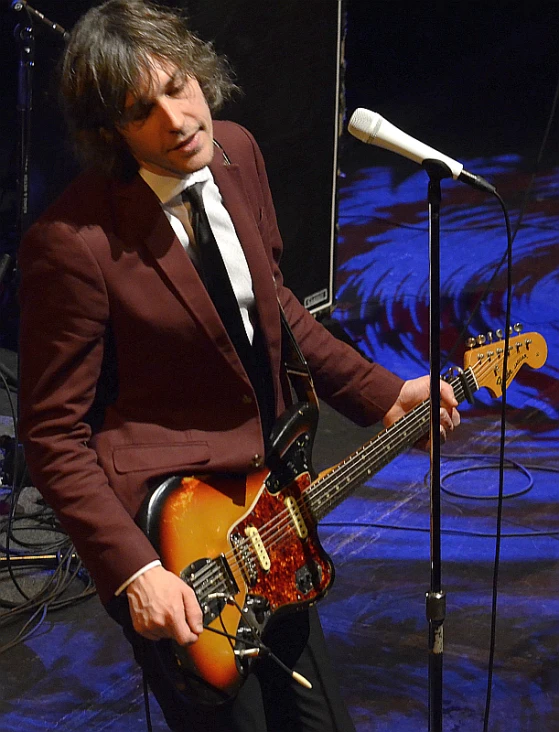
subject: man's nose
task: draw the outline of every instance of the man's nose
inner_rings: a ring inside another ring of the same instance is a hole
[[[182,129],[184,122],[184,113],[178,100],[166,97],[163,97],[159,102],[159,107],[163,116],[164,123],[173,131],[177,131]]]

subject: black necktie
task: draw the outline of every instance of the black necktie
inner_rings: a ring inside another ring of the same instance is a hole
[[[192,225],[195,241],[195,245],[205,286],[241,358],[244,362],[246,352],[250,345],[237,300],[226,268],[217,243],[211,229],[202,198],[202,192],[203,182],[199,182],[185,189],[182,195],[183,201],[189,201],[192,212]]]
[[[183,201],[190,203],[192,214],[192,225],[197,253],[205,286],[231,339],[255,390],[260,410],[264,436],[266,440],[275,421],[275,400],[273,392],[273,384],[268,356],[260,328],[255,323],[254,342],[253,346],[249,341],[234,291],[218,245],[212,232],[202,198],[203,182],[199,182],[185,189],[182,194]]]

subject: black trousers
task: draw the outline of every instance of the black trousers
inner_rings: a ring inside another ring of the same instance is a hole
[[[186,698],[170,681],[164,658],[170,647],[167,641],[152,642],[141,637],[133,630],[126,597],[119,597],[110,602],[107,608],[110,615],[120,623],[133,648],[135,657],[145,673],[147,681],[162,710],[169,727],[173,732],[223,732],[355,732],[335,678],[318,615],[315,609],[288,614],[274,621],[266,638],[267,644],[288,667],[299,672],[312,683],[312,689],[304,688],[269,658],[258,660],[235,699],[217,706],[199,705]]]

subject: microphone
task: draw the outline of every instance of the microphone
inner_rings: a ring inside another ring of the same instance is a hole
[[[453,178],[486,192],[496,193],[495,187],[482,177],[468,172],[461,163],[441,153],[407,134],[386,120],[379,114],[363,108],[358,108],[354,112],[349,122],[348,129],[352,135],[363,142],[377,146],[397,153],[422,165],[427,160],[435,160],[447,166]]]

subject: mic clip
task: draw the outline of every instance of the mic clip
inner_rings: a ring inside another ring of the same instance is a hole
[[[424,159],[421,165],[426,171],[431,179],[436,180],[441,180],[445,178],[452,178],[453,176],[451,169],[446,163],[441,160],[432,158]]]

